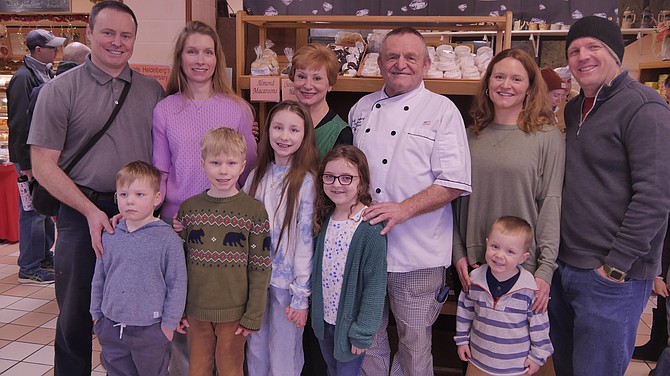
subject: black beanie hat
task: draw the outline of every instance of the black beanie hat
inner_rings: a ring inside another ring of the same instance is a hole
[[[605,44],[618,59],[618,63],[621,64],[624,54],[624,43],[621,31],[615,23],[601,17],[595,16],[588,16],[582,18],[571,26],[566,38],[566,55],[570,45],[574,40],[585,37],[590,37],[598,40]]]

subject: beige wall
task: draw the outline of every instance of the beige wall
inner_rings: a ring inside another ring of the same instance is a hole
[[[192,20],[196,20],[201,21],[207,24],[216,29],[216,4],[215,0],[192,0]]]
[[[71,9],[72,13],[89,13],[91,8],[93,5],[90,0],[72,0],[71,3]]]
[[[135,13],[139,23],[137,39],[133,56],[130,64],[148,64],[169,65],[170,59],[175,38],[179,31],[184,26],[186,15],[186,9],[184,0],[125,0],[124,3],[131,7]]]

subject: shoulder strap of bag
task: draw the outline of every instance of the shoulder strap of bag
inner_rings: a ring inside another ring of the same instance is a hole
[[[75,166],[83,157],[100,139],[105,133],[111,125],[119,112],[125,100],[130,89],[131,84],[129,82],[125,82],[124,88],[118,100],[115,104],[113,111],[107,121],[103,127],[96,135],[92,137],[82,150],[80,150],[67,167],[63,170],[66,174],[70,172]],[[132,78],[132,71],[131,76]]]

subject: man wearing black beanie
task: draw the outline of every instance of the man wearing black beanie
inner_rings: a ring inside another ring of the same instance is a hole
[[[562,199],[561,238],[558,266],[552,282],[549,309],[555,368],[558,376],[586,375],[623,376],[632,356],[639,319],[648,299],[654,279],[660,271],[660,256],[670,211],[670,170],[667,166],[670,156],[670,108],[657,92],[633,79],[621,68],[624,52],[624,44],[618,25],[599,17],[589,16],[577,21],[571,28],[566,39],[566,50],[570,71],[582,88],[581,93],[567,104],[565,111],[566,131],[566,156],[565,179]]]

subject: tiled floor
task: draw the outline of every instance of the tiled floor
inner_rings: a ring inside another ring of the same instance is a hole
[[[53,285],[19,285],[17,281],[18,267],[16,263],[18,255],[18,244],[0,244],[0,376],[30,376],[53,375],[54,340],[56,320],[58,312]],[[93,343],[94,351],[92,357],[93,369],[92,376],[101,376],[106,374],[99,361],[100,347],[94,338]]]
[[[16,263],[18,255],[18,244],[0,244],[0,376],[30,376],[53,375],[53,364],[55,325],[58,312],[53,285],[44,286],[34,285],[19,285],[17,281],[18,267]],[[645,343],[649,338],[652,315],[651,310],[655,305],[655,298],[652,297],[642,316],[638,330],[637,345]],[[624,376],[647,376],[648,372],[654,367],[654,363],[633,361]],[[100,347],[97,340],[93,339],[92,376],[103,376],[105,372],[99,361]]]

